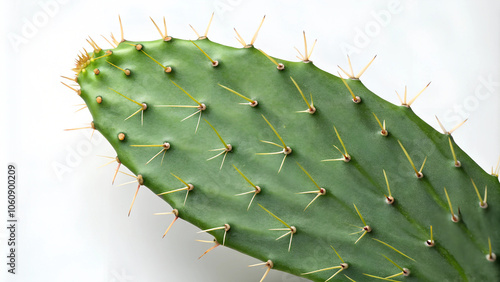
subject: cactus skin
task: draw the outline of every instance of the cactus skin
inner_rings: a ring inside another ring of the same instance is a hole
[[[220,45],[205,39],[195,40],[196,44],[219,64],[216,68],[192,42],[174,38],[169,41],[133,42],[124,40],[106,57],[106,50],[95,51],[79,61],[77,69],[80,92],[92,115],[95,128],[102,133],[115,149],[120,162],[136,175],[142,175],[143,184],[156,194],[167,192],[184,186],[175,176],[195,186],[186,199],[186,190],[160,196],[184,219],[204,230],[229,224],[229,231],[219,230],[209,231],[218,242],[266,262],[271,259],[274,268],[316,281],[326,281],[340,269],[303,274],[341,264],[340,256],[349,266],[331,280],[348,281],[347,276],[356,281],[378,280],[367,275],[385,277],[400,273],[400,269],[383,256],[412,272],[408,277],[398,276],[389,279],[420,281],[496,281],[500,276],[498,262],[487,261],[489,237],[494,251],[500,244],[500,186],[497,178],[486,173],[451,140],[461,167],[455,167],[447,135],[439,133],[416,116],[409,107],[392,105],[375,95],[354,78],[344,80],[362,101],[355,104],[342,80],[315,67],[313,63],[278,61],[286,66],[281,72],[266,56],[253,47],[238,49]],[[278,174],[283,155],[259,155],[255,153],[277,152],[283,149],[260,141],[265,140],[281,144],[266,118],[293,151],[286,158]],[[195,112],[196,108],[155,107],[159,105],[197,105],[179,86],[206,106],[196,133],[198,115],[181,122],[186,117]],[[204,118],[232,148],[221,169],[222,156],[206,161],[217,153],[208,150],[225,147]],[[289,252],[289,236],[275,240],[287,231],[270,231],[285,226],[258,205],[260,205],[296,229]],[[235,167],[262,189],[247,211],[252,195],[234,196],[252,189]],[[292,77],[310,102],[310,92],[317,110],[314,114],[298,113],[308,108],[291,78]],[[334,125],[352,159],[348,162],[323,160],[343,157],[332,145],[342,150]],[[418,180],[398,141],[403,145],[418,169],[427,157],[422,178]],[[304,210],[316,194],[297,194],[318,189],[304,170],[327,192]],[[258,106],[239,105],[246,101],[218,85],[223,85],[259,102]],[[484,200],[484,187],[488,186],[488,208],[480,208],[471,177]],[[445,186],[456,215],[460,208],[460,222],[453,223],[444,188]],[[373,113],[388,124],[389,136],[382,136]],[[387,190],[383,170],[387,175],[395,202],[391,205],[386,203]],[[131,145],[159,145],[165,142],[171,144],[169,149],[152,159],[163,148],[135,147]],[[357,242],[363,223],[356,208],[372,230]],[[147,109],[125,120],[141,107],[117,93],[147,105]],[[427,248],[431,224],[435,246]],[[158,63],[173,68],[168,74]],[[386,243],[405,254],[399,253],[381,242]],[[136,44],[141,44],[142,49],[137,51]]]

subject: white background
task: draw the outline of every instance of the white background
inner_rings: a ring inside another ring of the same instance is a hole
[[[170,207],[146,189],[141,189],[131,216],[126,215],[135,190],[135,185],[116,186],[133,179],[123,175],[118,176],[115,186],[110,185],[115,164],[100,168],[108,160],[97,155],[115,156],[114,151],[97,131],[90,142],[91,130],[66,132],[62,129],[84,126],[92,119],[86,110],[75,113],[81,101],[76,94],[62,85],[60,75],[71,76],[74,58],[81,47],[92,48],[84,41],[89,35],[103,47],[110,48],[100,35],[119,34],[118,13],[123,21],[126,40],[156,40],[159,35],[148,17],[153,17],[158,24],[165,15],[170,36],[193,39],[197,38],[188,24],[203,32],[213,11],[215,15],[209,34],[211,40],[238,47],[232,27],[236,27],[245,40],[249,41],[264,14],[266,19],[255,45],[273,56],[296,61],[294,46],[302,50],[302,33],[304,29],[310,44],[317,38],[318,42],[311,59],[321,68],[336,74],[338,64],[347,69],[346,51],[350,53],[355,71],[360,69],[375,55],[379,56],[361,79],[367,87],[392,103],[399,104],[394,89],[401,94],[406,84],[411,98],[431,80],[431,85],[412,106],[415,112],[438,130],[435,114],[449,130],[466,117],[470,120],[453,134],[457,141],[488,173],[500,157],[500,122],[499,23],[500,5],[498,1],[362,1],[245,1],[240,0],[188,1],[72,1],[41,0],[37,1],[2,1],[0,72],[2,102],[1,119],[1,180],[0,214],[6,215],[6,165],[11,161],[18,167],[17,244],[17,275],[6,275],[7,230],[0,226],[0,272],[12,281],[259,281],[265,269],[246,267],[259,261],[220,246],[201,259],[196,258],[212,245],[194,241],[198,239],[211,240],[210,236],[196,233],[198,229],[179,219],[165,239],[160,237],[174,216],[154,216],[153,213],[171,211]],[[280,272],[272,271],[265,281],[304,281]]]

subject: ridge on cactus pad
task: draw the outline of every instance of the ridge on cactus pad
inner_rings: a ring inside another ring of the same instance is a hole
[[[168,232],[178,218],[185,220],[214,236],[216,243],[260,259],[266,268],[284,271],[315,281],[497,281],[500,276],[500,268],[494,252],[500,247],[500,185],[497,176],[486,173],[455,143],[451,135],[439,133],[415,115],[410,106],[415,100],[406,101],[406,93],[402,106],[393,105],[374,94],[353,73],[348,79],[336,76],[317,68],[309,59],[311,53],[306,50],[301,62],[291,62],[272,57],[250,44],[241,49],[218,44],[203,36],[193,41],[169,37],[160,31],[163,39],[152,41],[115,41],[116,48],[103,50],[91,39],[94,51],[80,55],[75,70],[79,89],[74,89],[86,103],[93,117],[92,127],[99,131],[116,150],[117,160],[131,171],[137,181],[136,197],[150,189],[171,206],[174,218],[164,235],[168,240]],[[130,207],[132,212],[141,206]]]

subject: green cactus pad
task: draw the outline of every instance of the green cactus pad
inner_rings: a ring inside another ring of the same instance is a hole
[[[104,135],[116,151],[119,161],[138,177],[138,197],[149,189],[160,196],[176,211],[175,218],[186,220],[213,235],[219,243],[269,263],[268,267],[316,281],[377,281],[494,281],[500,278],[499,260],[491,262],[489,240],[494,252],[500,245],[500,185],[497,177],[487,174],[455,144],[452,137],[438,132],[415,115],[410,107],[393,105],[371,92],[357,79],[342,79],[319,69],[311,62],[291,62],[269,57],[254,47],[238,49],[217,44],[205,38],[194,41],[173,39],[144,42],[122,41],[115,49],[95,51],[81,56],[76,69],[79,92],[91,112],[95,129]],[[351,92],[362,101],[354,103]]]

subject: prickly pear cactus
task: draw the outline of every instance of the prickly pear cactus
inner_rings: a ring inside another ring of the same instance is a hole
[[[138,192],[148,188],[172,206],[172,221],[164,236],[178,218],[188,221],[214,236],[216,244],[232,248],[262,260],[264,268],[284,271],[315,281],[497,281],[500,276],[500,268],[494,252],[500,245],[500,188],[497,170],[488,175],[455,144],[451,135],[438,132],[415,115],[410,107],[414,100],[404,96],[401,106],[384,101],[364,86],[357,75],[350,71],[333,75],[320,70],[309,60],[310,52],[306,49],[301,62],[290,62],[271,57],[249,44],[242,48],[232,48],[215,43],[203,36],[194,41],[172,38],[159,29],[163,39],[152,41],[114,41],[115,48],[104,50],[90,39],[94,51],[81,54],[77,61],[75,81],[81,86],[76,91],[86,103],[93,117],[92,127],[104,135],[117,152],[116,160],[133,172]]]

